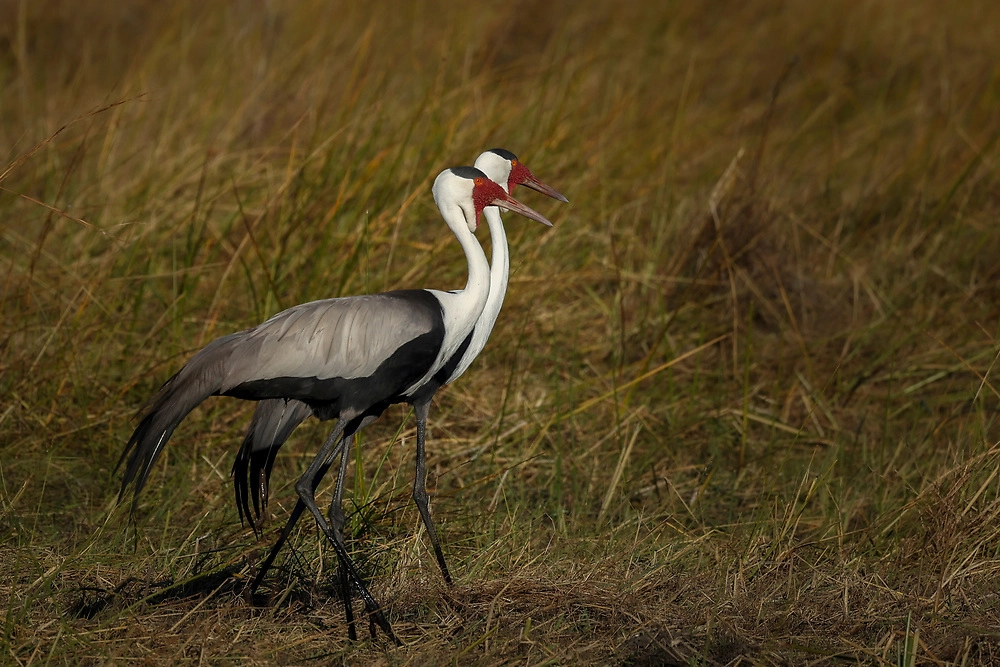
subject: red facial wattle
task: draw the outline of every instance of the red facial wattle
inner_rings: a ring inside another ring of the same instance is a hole
[[[474,188],[472,197],[475,208],[476,224],[478,225],[481,214],[486,207],[491,205],[496,199],[507,200],[506,194],[501,187],[492,181],[484,178],[476,178],[474,181]]]
[[[535,180],[529,169],[522,164],[519,160],[512,160],[510,174],[508,178],[508,192],[512,194],[516,186],[527,182]]]

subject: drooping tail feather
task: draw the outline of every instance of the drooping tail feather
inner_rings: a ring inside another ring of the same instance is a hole
[[[242,332],[214,340],[199,352],[179,371],[165,383],[151,400],[141,420],[125,446],[117,467],[127,460],[119,496],[119,502],[124,498],[128,485],[134,483],[132,512],[136,509],[138,497],[157,458],[177,426],[194,408],[210,396],[219,393],[234,340],[240,336]]]
[[[269,478],[277,452],[298,425],[312,413],[312,409],[306,404],[296,400],[268,399],[258,403],[243,443],[234,461],[232,475],[237,505],[241,521],[246,520],[256,533],[261,527],[261,512],[266,509],[269,493]],[[253,507],[252,514],[250,508],[251,499]]]

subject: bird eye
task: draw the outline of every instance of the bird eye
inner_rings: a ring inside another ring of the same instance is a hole
[[[477,185],[482,185],[483,181],[483,179],[478,177],[474,179],[474,183]]]
[[[512,159],[511,161],[511,165],[514,166],[515,166],[518,164],[518,160],[516,159]]]

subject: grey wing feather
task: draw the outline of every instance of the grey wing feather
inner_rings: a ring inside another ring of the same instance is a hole
[[[332,299],[308,303],[283,311],[260,325],[244,333],[239,345],[234,349],[222,387],[223,392],[249,381],[282,377],[357,378],[370,376],[401,345],[431,330],[434,325],[433,315],[423,308],[415,308],[405,299],[381,294],[344,299]]]
[[[367,377],[401,345],[433,329],[435,312],[399,292],[312,302],[283,311],[255,328],[221,337],[213,341],[200,351],[156,393],[124,449],[119,464],[127,461],[119,498],[123,497],[127,486],[134,482],[134,507],[152,466],[176,427],[190,411],[209,396],[223,393],[243,383],[279,377],[348,378]]]
[[[179,371],[164,384],[151,400],[142,419],[127,443],[118,465],[127,459],[119,500],[123,497],[127,486],[134,481],[135,485],[133,509],[152,466],[176,427],[190,411],[209,396],[217,393],[225,372],[229,352],[239,339],[243,332],[217,338],[201,350]]]

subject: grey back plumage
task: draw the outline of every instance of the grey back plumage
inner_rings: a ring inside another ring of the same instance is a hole
[[[437,318],[427,308],[418,308],[397,293],[380,294],[312,302],[288,309],[245,333],[239,345],[234,347],[221,390],[222,394],[246,382],[279,377],[314,377],[322,380],[336,377],[347,379],[367,377],[376,371],[379,365],[402,345],[433,330]]]

